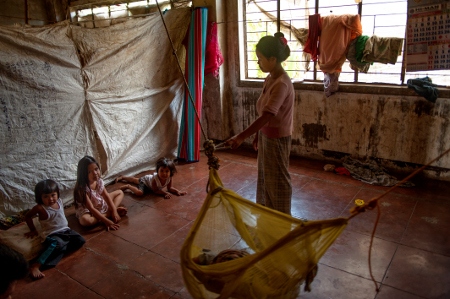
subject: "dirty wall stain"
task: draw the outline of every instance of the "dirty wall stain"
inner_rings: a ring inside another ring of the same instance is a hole
[[[317,124],[311,123],[313,124],[303,124],[302,126],[303,130],[303,138],[305,141],[305,146],[309,147],[318,148],[318,143],[319,141],[328,140],[327,134],[327,130],[326,125]]]

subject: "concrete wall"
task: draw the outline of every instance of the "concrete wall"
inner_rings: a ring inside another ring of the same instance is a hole
[[[347,154],[360,159],[368,157],[377,158],[384,166],[398,170],[410,171],[418,165],[426,164],[450,147],[450,99],[440,99],[434,104],[420,97],[414,96],[380,95],[376,94],[340,92],[328,98],[319,91],[296,90],[294,129],[292,144],[292,154],[299,156],[325,160],[333,160],[338,161]],[[241,131],[246,127],[256,118],[255,105],[261,91],[261,88],[236,87],[236,97],[230,100],[234,105],[235,116],[230,134]],[[438,161],[427,172],[431,176],[449,180],[450,155],[446,155]]]

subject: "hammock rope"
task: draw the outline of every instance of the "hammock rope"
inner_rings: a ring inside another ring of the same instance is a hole
[[[372,249],[373,241],[378,223],[381,215],[380,206],[379,208],[378,202],[381,198],[385,196],[391,192],[396,188],[402,185],[408,181],[416,175],[421,172],[433,163],[437,161],[446,155],[450,152],[450,148],[449,148],[438,156],[430,161],[426,164],[417,169],[400,181],[378,196],[373,198],[366,203],[362,205],[357,205],[353,207],[350,211],[352,215],[348,217],[349,220],[359,214],[365,212],[365,210],[372,210],[377,207],[377,217],[372,231],[371,238],[369,246],[368,262],[370,275],[372,280],[375,284],[377,293],[380,290],[373,275],[371,261]]]

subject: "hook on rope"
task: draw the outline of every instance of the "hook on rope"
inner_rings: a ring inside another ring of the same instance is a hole
[[[378,202],[378,198],[373,198],[366,203],[363,199],[356,199],[355,201],[355,205],[350,211],[350,213],[353,215],[349,217],[351,218],[357,215],[358,214],[366,211],[367,210],[372,210],[376,207],[377,207]]]
[[[355,202],[356,205],[359,206],[363,206],[364,204],[364,200],[362,199],[356,199]]]

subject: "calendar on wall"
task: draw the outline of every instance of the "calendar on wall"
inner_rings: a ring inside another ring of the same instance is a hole
[[[406,72],[433,70],[441,70],[450,69],[450,2],[439,0],[408,0],[408,12],[406,50]]]

